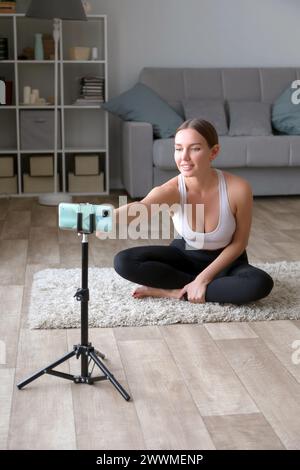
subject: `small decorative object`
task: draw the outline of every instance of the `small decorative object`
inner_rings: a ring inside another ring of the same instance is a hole
[[[23,93],[23,103],[27,105],[28,104],[30,104],[31,91],[31,87],[29,86],[24,86]]]
[[[75,47],[71,47],[70,50],[70,60],[81,60],[79,61],[89,60],[90,54],[90,48],[88,47],[83,47],[77,46]]]
[[[30,100],[30,104],[33,105],[36,103],[36,96],[31,90]]]
[[[18,57],[19,60],[34,60],[34,48],[30,47],[25,47],[27,48],[23,48],[23,50],[21,54]]]
[[[35,104],[36,102],[37,104],[37,100],[38,101],[40,97],[39,96],[39,90],[37,89],[33,89],[31,93],[33,98],[32,98]]]
[[[52,35],[48,34],[43,34],[43,45],[44,55],[44,59],[49,60],[50,60],[54,59],[55,51],[54,40]]]
[[[92,60],[97,60],[98,58],[98,49],[97,47],[93,47],[92,50]]]
[[[82,3],[86,14],[89,14],[91,12],[92,8],[92,7],[89,1],[87,0],[83,0]]]
[[[1,37],[0,40],[0,60],[8,60],[8,38],[4,37]],[[1,2],[0,4],[1,6]]]
[[[47,105],[50,103],[46,102],[46,99],[44,98],[38,98],[36,102],[37,105]]]
[[[0,1],[0,13],[5,14],[9,14],[16,13],[16,1],[12,1],[8,2],[4,1]]]
[[[13,87],[13,82],[10,80],[5,80],[6,94],[6,105],[10,106],[11,105],[12,105]]]
[[[36,33],[35,36],[35,60],[44,60],[44,54],[43,47],[42,34],[40,33]]]
[[[0,80],[0,105],[5,105],[6,103],[6,89],[5,82],[4,80]]]

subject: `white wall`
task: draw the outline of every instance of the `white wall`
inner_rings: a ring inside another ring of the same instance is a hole
[[[140,70],[145,66],[196,66],[228,67],[233,66],[297,66],[300,60],[300,0],[90,0],[92,7],[91,13],[108,14],[109,83],[110,97],[114,96],[132,86],[137,80]],[[110,138],[111,156],[111,187],[121,187],[121,168],[119,122],[118,118],[111,118],[111,134]]]

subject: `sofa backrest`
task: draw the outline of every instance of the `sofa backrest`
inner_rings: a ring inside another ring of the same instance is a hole
[[[273,103],[276,99],[289,85],[293,80],[300,79],[300,68],[285,67],[269,68],[167,68],[145,67],[140,74],[139,81],[150,87],[164,99],[183,117],[183,112],[181,100],[185,98],[213,99],[226,101],[227,100],[239,100],[260,101],[269,103]]]

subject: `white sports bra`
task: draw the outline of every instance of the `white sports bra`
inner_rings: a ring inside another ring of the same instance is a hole
[[[191,247],[195,249],[213,250],[223,248],[229,244],[236,229],[236,221],[234,216],[231,211],[229,203],[225,178],[222,171],[218,169],[216,169],[218,175],[219,185],[219,217],[218,224],[215,230],[211,232],[194,232],[189,225],[187,215],[187,202],[186,187],[184,177],[181,173],[178,177],[178,185],[180,196],[180,206],[177,204],[172,216],[174,226],[178,234],[185,239],[186,243]],[[203,208],[203,205],[198,206]]]

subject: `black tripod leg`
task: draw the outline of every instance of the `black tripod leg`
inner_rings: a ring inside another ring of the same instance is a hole
[[[121,385],[110,372],[93,351],[90,351],[89,354],[90,356],[96,364],[105,375],[107,378],[115,387],[127,402],[130,400],[130,396],[128,394]]]
[[[76,351],[74,349],[73,351],[66,354],[59,359],[47,366],[41,369],[23,381],[17,384],[18,389],[21,389],[28,384],[38,378],[44,374],[47,374],[49,370],[51,370],[75,355]],[[70,375],[70,380],[73,380],[73,376]]]

